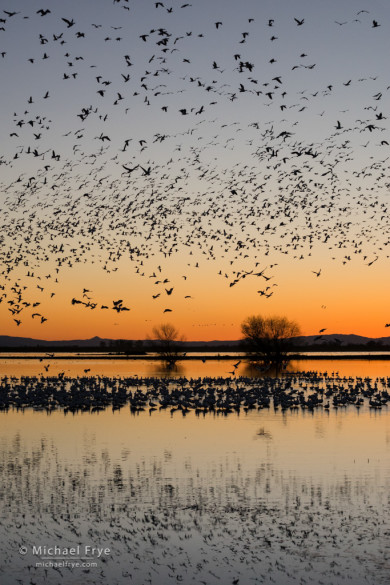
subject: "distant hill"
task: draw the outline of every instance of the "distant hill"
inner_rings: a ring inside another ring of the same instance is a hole
[[[0,348],[18,348],[22,347],[27,348],[48,348],[66,347],[73,348],[75,347],[89,349],[105,349],[122,344],[141,343],[147,345],[151,344],[149,340],[134,341],[134,340],[115,339],[101,338],[97,336],[89,339],[77,340],[45,340],[21,337],[5,336],[0,336]],[[190,341],[182,342],[182,346],[187,348],[198,347],[210,347],[208,348],[218,347],[222,345],[228,347],[236,347],[240,344],[240,340],[232,341]]]
[[[0,335],[0,349],[16,350],[21,349],[31,350],[40,349],[64,350],[68,349],[93,350],[127,350],[131,348],[148,350],[151,341],[143,340],[129,340],[101,338],[97,336],[89,339],[69,340],[47,340]],[[299,350],[312,348],[317,350],[358,349],[390,349],[390,337],[372,338],[351,334],[347,335],[341,334],[329,334],[327,335],[315,335],[298,337],[291,340],[291,345]],[[186,341],[181,344],[184,350],[198,349],[211,351],[220,349],[237,351],[241,349],[241,340],[214,340],[212,341]]]
[[[14,348],[27,347],[33,348],[42,347],[46,348],[65,347],[99,348],[103,342],[109,343],[111,340],[98,337],[94,337],[90,339],[82,340],[57,340],[53,341],[29,338],[8,336],[0,336],[0,348],[5,347],[9,348],[14,347]]]
[[[182,345],[188,348],[195,347],[206,347],[211,348],[223,346],[227,347],[236,348],[241,344],[241,340],[214,340],[212,341],[188,341],[182,342]]]
[[[304,336],[295,338],[294,343],[298,346],[317,346],[338,345],[341,347],[376,345],[390,346],[390,337],[372,338],[351,334],[330,334],[326,335],[322,335]]]

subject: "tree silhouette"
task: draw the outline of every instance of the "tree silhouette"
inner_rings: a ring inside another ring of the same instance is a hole
[[[241,330],[248,357],[253,361],[260,361],[267,365],[279,365],[288,360],[288,351],[291,339],[292,338],[300,335],[300,327],[296,322],[281,316],[264,317],[260,315],[254,315],[246,318],[241,325]]]
[[[162,360],[166,363],[167,367],[172,368],[180,357],[182,357],[180,353],[180,344],[185,341],[185,337],[179,333],[178,329],[172,323],[164,323],[152,328],[152,337],[148,338],[153,341],[154,349],[160,356]]]

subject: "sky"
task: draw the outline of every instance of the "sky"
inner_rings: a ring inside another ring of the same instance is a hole
[[[190,340],[239,339],[241,322],[250,314],[283,315],[298,322],[303,334],[348,333],[379,337],[388,335],[389,239],[390,136],[388,130],[389,77],[388,70],[390,7],[382,1],[240,1],[204,0],[157,2],[136,0],[32,1],[14,0],[0,12],[1,131],[0,176],[0,334],[47,339],[70,339],[94,337],[145,339],[155,325],[170,321]]]

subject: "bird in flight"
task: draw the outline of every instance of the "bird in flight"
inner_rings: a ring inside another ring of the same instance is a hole
[[[65,19],[67,18],[62,18],[63,21],[67,24],[67,28],[69,28],[73,26],[74,26],[75,22],[72,18],[72,20]]]
[[[130,168],[125,165],[122,165],[122,166],[125,170],[126,171],[130,174],[140,166],[138,165],[134,166],[136,167]]]

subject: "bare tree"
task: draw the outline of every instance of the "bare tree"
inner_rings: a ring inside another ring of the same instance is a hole
[[[151,339],[154,343],[155,349],[167,366],[171,368],[175,365],[177,361],[182,355],[180,351],[180,344],[185,340],[185,336],[181,335],[176,327],[170,323],[164,323],[157,326],[153,327]]]
[[[300,335],[300,327],[296,322],[280,316],[263,317],[260,315],[254,315],[246,318],[241,325],[241,330],[248,357],[253,361],[261,361],[265,364],[279,365],[288,360],[288,351],[291,344],[291,339]]]

